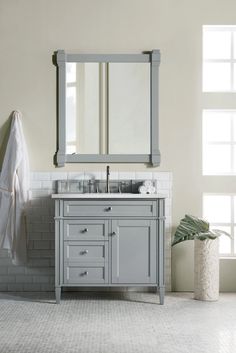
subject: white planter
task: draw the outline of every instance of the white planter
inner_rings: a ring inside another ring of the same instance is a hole
[[[194,244],[194,299],[198,300],[209,301],[214,301],[218,300],[219,294],[219,242],[218,238],[213,240],[211,239],[203,240],[203,241],[195,239]]]

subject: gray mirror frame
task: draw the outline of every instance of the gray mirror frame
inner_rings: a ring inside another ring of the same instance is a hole
[[[57,139],[57,151],[54,160],[57,167],[62,167],[67,163],[149,163],[153,166],[160,166],[159,135],[159,78],[160,50],[154,50],[140,54],[68,54],[63,50],[58,50],[55,54],[57,69],[57,101],[58,125],[57,130],[58,134]],[[96,154],[66,154],[66,62],[86,62],[141,63],[150,63],[150,146],[150,154]]]

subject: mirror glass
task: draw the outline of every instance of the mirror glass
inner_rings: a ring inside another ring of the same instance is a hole
[[[80,63],[66,62],[66,154],[150,154],[150,63]]]

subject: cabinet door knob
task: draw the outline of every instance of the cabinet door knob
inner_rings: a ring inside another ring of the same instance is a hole
[[[112,209],[112,207],[110,205],[107,209],[107,211],[111,211]]]
[[[83,276],[87,276],[88,275],[88,271],[85,271],[80,274]]]
[[[113,236],[117,235],[116,234],[116,232],[114,231],[110,234]]]
[[[86,228],[82,231],[85,233],[89,232],[88,231],[88,228]]]
[[[88,250],[86,249],[85,251],[84,249],[82,253],[84,254],[88,254]]]

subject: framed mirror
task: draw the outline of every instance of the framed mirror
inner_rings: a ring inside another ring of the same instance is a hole
[[[56,62],[58,69],[58,147],[55,157],[56,166],[62,166],[66,163],[92,162],[113,163],[150,163],[154,166],[160,165],[158,110],[158,75],[160,60],[160,54],[159,50],[141,54],[98,54],[67,54],[62,50],[57,50],[56,55]]]

